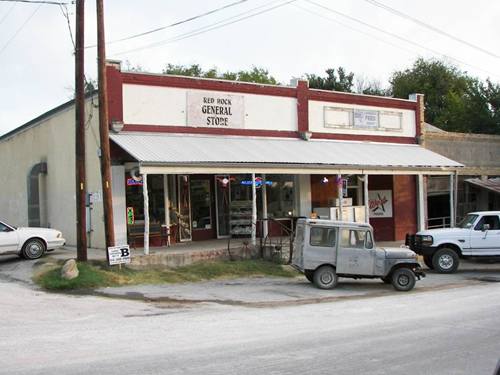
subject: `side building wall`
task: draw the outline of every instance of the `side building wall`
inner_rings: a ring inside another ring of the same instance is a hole
[[[76,246],[75,153],[75,114],[74,107],[70,102],[56,109],[52,115],[42,115],[39,121],[35,120],[24,129],[11,135],[7,134],[0,139],[0,158],[3,162],[4,172],[8,179],[3,186],[0,198],[0,218],[15,226],[28,226],[28,178],[31,168],[41,162],[47,163],[47,174],[41,174],[39,179],[40,197],[40,226],[61,230],[69,246]],[[98,146],[99,137],[98,128],[98,111],[88,99],[86,115],[93,113],[86,130],[87,159],[87,191],[94,193],[95,200],[89,218],[92,223],[92,231],[88,237],[91,247],[104,248],[104,236],[101,183],[99,167]]]

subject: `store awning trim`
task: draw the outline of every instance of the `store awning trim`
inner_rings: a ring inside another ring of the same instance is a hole
[[[500,178],[495,178],[484,180],[477,178],[473,178],[475,179],[467,179],[465,180],[466,182],[481,188],[500,194]]]
[[[143,133],[121,133],[110,135],[111,140],[127,152],[142,165],[189,165],[206,166],[229,165],[260,165],[289,167],[294,166],[321,166],[325,167],[348,166],[355,168],[402,169],[408,168],[455,169],[464,165],[417,145],[350,141],[320,140],[308,140],[275,138],[173,134]]]

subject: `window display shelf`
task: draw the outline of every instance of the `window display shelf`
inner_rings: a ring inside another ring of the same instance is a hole
[[[235,201],[231,202],[230,209],[230,234],[237,236],[250,236],[252,231],[252,201],[244,200],[246,201]]]

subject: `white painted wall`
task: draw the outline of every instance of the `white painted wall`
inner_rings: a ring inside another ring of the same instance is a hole
[[[141,85],[123,84],[123,112],[125,124],[172,126],[186,126],[187,92],[192,91],[200,92],[204,90],[191,90],[178,88],[160,87]],[[220,92],[220,94],[235,95],[240,95],[244,97],[245,129],[255,129],[293,131],[297,131],[297,102],[295,98],[227,92]]]
[[[75,107],[71,106],[12,136],[0,142],[0,159],[2,163],[4,176],[8,176],[0,194],[0,218],[15,226],[28,226],[27,183],[27,176],[33,166],[41,161],[47,161],[48,174],[40,179],[41,188],[40,192],[42,224],[62,231],[68,245],[72,246],[76,245],[75,153]],[[101,184],[98,153],[98,114],[96,109],[87,101],[87,113],[93,110],[93,117],[88,126],[86,134],[87,154],[87,183],[88,191],[96,192],[101,191]],[[92,212],[93,231],[89,239],[93,247],[104,248],[104,233],[102,201],[94,204]]]
[[[314,101],[309,101],[309,131],[314,132],[340,134],[375,135],[380,136],[415,137],[416,130],[415,111],[409,110],[359,105],[341,103]],[[361,129],[324,127],[324,107],[335,107],[349,109],[372,110],[377,111],[400,112],[402,113],[402,131],[381,131]]]

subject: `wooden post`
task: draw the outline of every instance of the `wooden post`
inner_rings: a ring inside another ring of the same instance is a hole
[[[144,253],[145,255],[149,255],[149,227],[150,223],[149,216],[149,200],[148,193],[147,178],[147,174],[143,174],[143,189],[144,211]]]
[[[255,173],[252,173],[252,208],[251,239],[252,245],[256,245],[256,227],[257,216],[256,195],[256,188]]]
[[[369,224],[370,220],[369,219],[370,210],[369,205],[369,191],[368,178],[368,174],[365,174],[364,177],[364,195],[365,215],[365,222]]]
[[[76,192],[76,219],[77,241],[77,260],[82,262],[87,261],[87,245],[86,222],[86,172],[85,153],[86,149],[85,136],[85,89],[84,66],[84,0],[76,0],[76,29],[75,52],[75,151]]]
[[[115,245],[114,227],[113,218],[111,179],[109,129],[107,88],[105,54],[105,42],[104,21],[103,0],[96,0],[97,18],[98,69],[99,103],[99,120],[101,155],[100,159],[101,163],[101,174],[103,197],[103,205],[106,243],[106,247],[111,247]]]

